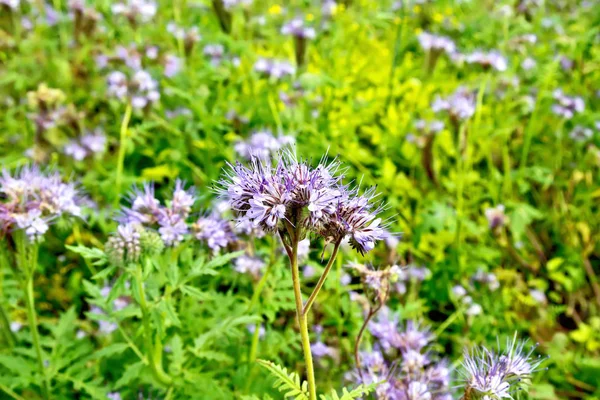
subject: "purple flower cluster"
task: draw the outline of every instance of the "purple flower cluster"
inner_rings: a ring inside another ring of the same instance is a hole
[[[566,119],[571,119],[575,115],[580,113],[584,111],[585,107],[585,103],[582,97],[576,96],[571,96],[565,95],[561,89],[554,90],[553,96],[556,101],[552,108],[552,112],[557,115]]]
[[[465,61],[470,64],[477,64],[481,66],[485,69],[494,69],[501,72],[506,70],[508,66],[506,58],[501,54],[497,51],[492,51],[486,52],[479,50],[465,56]]]
[[[80,217],[84,200],[75,184],[63,182],[58,172],[44,172],[36,166],[26,166],[12,173],[4,169],[0,178],[0,192],[2,200],[0,204],[0,233],[5,234],[16,229],[23,229],[31,242],[39,241],[56,218],[63,216],[71,216]]]
[[[445,360],[440,360],[428,346],[434,337],[427,329],[421,329],[419,325],[409,321],[403,328],[395,317],[390,318],[388,311],[384,310],[379,315],[378,321],[369,323],[369,330],[376,339],[375,349],[368,353],[362,352],[361,357],[361,369],[349,374],[349,378],[361,383],[367,384],[382,382],[376,389],[377,398],[395,400],[444,400],[451,399],[450,390],[450,370]]]
[[[453,94],[446,98],[436,97],[431,107],[433,112],[447,111],[452,119],[456,121],[460,121],[465,120],[474,115],[476,107],[476,102],[475,95],[469,90],[463,87],[459,87]]]
[[[255,279],[259,279],[261,272],[265,266],[265,262],[261,258],[247,255],[243,255],[234,260],[234,269],[239,273],[244,274],[248,274]]]
[[[177,180],[175,186],[171,199],[163,206],[156,198],[153,184],[145,184],[142,189],[135,189],[131,197],[131,208],[125,208],[122,215],[121,222],[126,224],[131,223],[136,223],[151,228],[158,227],[158,232],[166,246],[174,246],[183,241],[185,235],[189,233],[187,222],[192,207],[195,201],[194,191],[190,189],[186,190],[182,181]]]
[[[127,0],[124,2],[116,3],[111,6],[111,10],[114,15],[123,15],[133,24],[140,22],[148,22],[153,18],[157,11],[157,6],[154,1],[146,0]]]
[[[238,162],[234,165],[229,164],[229,168],[222,182],[221,194],[230,202],[231,209],[237,214],[238,223],[247,223],[269,232],[279,231],[283,237],[292,229],[304,233],[311,232],[324,238],[329,242],[340,243],[345,237],[349,237],[351,246],[362,254],[374,248],[376,241],[384,239],[384,229],[381,225],[381,219],[377,217],[380,208],[373,208],[371,200],[376,196],[373,190],[368,190],[365,194],[361,195],[341,184],[342,176],[336,176],[341,165],[336,160],[329,164],[322,162],[315,168],[302,161],[298,161],[289,154],[284,154],[274,166],[270,160],[261,160],[254,157],[248,167]]]
[[[440,53],[453,54],[456,50],[456,46],[454,42],[450,38],[433,34],[426,32],[422,32],[424,33],[419,34],[418,39],[420,46],[426,51],[430,51]]]
[[[465,381],[465,397],[476,399],[512,399],[512,396],[517,390],[529,384],[532,373],[536,371],[543,360],[539,358],[534,360],[531,356],[535,349],[533,345],[529,350],[525,350],[526,342],[517,341],[516,336],[507,342],[507,351],[497,353],[482,347],[469,352],[465,352],[463,366],[463,373]]]
[[[316,36],[316,32],[314,28],[306,25],[305,21],[301,18],[297,17],[286,23],[282,26],[281,30],[281,34],[293,36],[298,38],[307,39],[314,39]]]
[[[284,60],[280,60],[267,58],[259,58],[254,65],[254,70],[266,76],[275,80],[281,79],[286,76],[293,76],[296,72],[296,67],[290,63]]]
[[[115,71],[109,74],[107,79],[108,85],[107,91],[109,95],[117,98],[121,100],[130,99],[132,106],[137,109],[142,109],[153,104],[160,99],[160,93],[158,90],[158,84],[149,73],[143,70],[137,70],[130,80],[125,73],[119,71]]]
[[[216,252],[236,241],[236,237],[229,222],[216,215],[212,215],[200,217],[196,222],[192,224],[192,230],[195,237],[206,244],[210,249]]]
[[[89,132],[77,139],[72,139],[63,147],[64,154],[71,157],[77,161],[80,161],[86,158],[94,155],[103,153],[106,146],[106,135],[99,129],[97,129],[93,132]]]
[[[269,130],[254,132],[247,141],[239,141],[234,145],[234,149],[239,156],[247,160],[250,160],[254,157],[261,159],[266,160],[273,156],[283,148],[295,143],[295,137],[284,135],[274,136]]]

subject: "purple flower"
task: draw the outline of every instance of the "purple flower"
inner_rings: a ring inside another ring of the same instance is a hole
[[[172,55],[167,55],[165,58],[164,72],[163,72],[166,77],[170,78],[176,75],[181,71],[183,63],[179,57]]]
[[[446,37],[433,34],[426,32],[424,32],[418,35],[418,39],[419,43],[424,50],[427,51],[444,52],[448,54],[454,53],[456,49],[455,43],[450,39]]]
[[[543,360],[532,360],[531,356],[536,347],[525,352],[525,342],[516,341],[516,334],[513,339],[508,341],[508,349],[505,353],[497,354],[483,347],[476,349],[469,353],[465,351],[463,366],[463,373],[466,385],[466,391],[476,398],[504,399],[512,399],[512,393],[516,391],[519,386],[525,386],[531,375],[537,368]]]
[[[235,242],[236,238],[232,230],[229,222],[215,215],[205,216],[200,218],[193,224],[192,229],[195,237],[199,240],[205,242],[210,249],[216,252],[234,242]]]
[[[477,64],[481,66],[485,69],[489,69],[492,68],[496,70],[501,72],[507,70],[507,63],[506,58],[496,51],[485,52],[478,50],[470,54],[465,57],[465,61],[470,64]]]
[[[561,89],[554,90],[553,96],[556,101],[552,108],[553,113],[566,119],[571,119],[575,114],[582,113],[585,108],[585,103],[582,97],[574,96],[569,96],[565,95]]]
[[[87,150],[76,140],[71,140],[65,145],[63,150],[65,155],[72,157],[74,160],[79,161],[83,160],[87,155]]]
[[[159,215],[158,221],[159,227],[158,231],[166,246],[174,246],[183,241],[184,237],[188,232],[188,227],[184,218],[180,214],[169,212],[171,210],[165,209],[161,209]]]
[[[249,223],[268,232],[275,232],[283,223],[298,224],[328,240],[338,242],[349,236],[351,245],[362,254],[372,249],[377,241],[385,238],[385,230],[377,216],[381,208],[373,208],[371,200],[376,197],[373,190],[368,190],[364,195],[357,195],[355,190],[351,192],[341,184],[341,176],[335,176],[340,165],[336,160],[327,165],[322,161],[316,169],[303,162],[298,162],[289,154],[281,158],[275,167],[268,161],[253,158],[249,167],[240,164],[230,165],[222,184],[221,195],[229,201],[232,209],[237,215],[238,223]]]
[[[237,258],[234,263],[235,269],[238,273],[247,274],[251,275],[252,277],[256,279],[259,277],[262,270],[265,266],[265,264],[263,260],[259,258],[246,255],[241,255],[243,256]]]
[[[295,66],[290,63],[286,61],[273,59],[261,58],[256,61],[254,65],[254,70],[258,72],[276,80],[280,79],[286,76],[293,76],[296,72]]]
[[[492,230],[505,225],[507,221],[507,218],[505,214],[505,209],[504,205],[500,204],[493,208],[487,208],[485,211],[485,216],[488,221],[489,227]]]
[[[116,232],[109,238],[105,246],[105,251],[110,261],[115,265],[122,265],[138,261],[141,254],[140,232],[139,225],[135,223],[128,223],[119,225]]]
[[[3,201],[0,205],[0,228],[6,232],[14,228],[23,229],[31,241],[39,241],[55,218],[63,216],[80,216],[84,200],[74,183],[64,183],[58,173],[42,172],[37,166],[28,166],[22,168],[11,175],[7,170],[3,170],[0,179],[0,196]]]
[[[334,349],[328,346],[324,343],[320,341],[316,341],[318,342],[311,344],[311,349],[312,353],[315,358],[319,359],[324,357],[333,355],[334,351]]]
[[[316,36],[316,32],[314,28],[305,25],[305,21],[301,18],[295,18],[290,21],[284,24],[281,29],[281,34],[288,35],[300,38],[309,39],[314,39]]]
[[[447,111],[452,119],[459,121],[470,118],[475,113],[476,103],[475,95],[470,91],[460,86],[452,95],[444,99],[438,96],[432,104],[431,108],[436,113],[440,111]]]
[[[253,133],[247,141],[239,141],[234,145],[234,149],[238,155],[248,160],[254,157],[266,160],[270,157],[274,155],[285,146],[293,144],[296,140],[291,136],[279,135],[281,136],[276,137],[269,131],[258,131]]]
[[[131,21],[135,21],[148,22],[153,18],[157,11],[157,6],[154,1],[142,0],[127,0],[121,3],[116,3],[111,6],[111,10],[114,15],[123,15]]]

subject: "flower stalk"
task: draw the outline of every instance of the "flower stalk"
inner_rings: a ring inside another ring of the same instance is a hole
[[[37,243],[29,243],[27,238],[23,231],[19,231],[14,234],[15,244],[16,244],[18,265],[25,277],[23,284],[24,294],[26,305],[28,321],[32,337],[32,344],[36,354],[39,371],[43,379],[42,386],[43,398],[50,399],[50,385],[44,364],[43,352],[41,347],[38,327],[37,314],[35,308],[34,284],[33,280],[37,262],[39,247]]]
[[[142,312],[143,332],[145,345],[148,359],[153,376],[161,385],[170,386],[173,382],[172,378],[165,372],[162,366],[162,346],[159,342],[155,344],[153,338],[150,321],[149,308],[146,297],[143,282],[143,275],[142,266],[138,263],[136,266],[134,277],[138,296],[138,303]]]

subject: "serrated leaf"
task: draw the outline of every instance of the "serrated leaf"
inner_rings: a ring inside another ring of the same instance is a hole
[[[288,373],[287,369],[270,361],[264,360],[256,360],[259,364],[267,369],[276,379],[273,387],[277,389],[284,394],[284,397],[292,397],[298,400],[309,400],[306,381],[301,382],[298,374],[294,372]]]
[[[107,258],[105,254],[102,250],[95,248],[90,248],[81,245],[75,246],[66,245],[66,248],[80,255],[85,259],[92,262],[93,265],[99,266],[103,265],[107,262]]]
[[[188,285],[185,285],[180,288],[181,292],[187,295],[195,298],[201,301],[204,301],[210,299],[210,295],[206,293],[201,292],[200,290],[192,286]]]
[[[114,343],[105,347],[94,353],[93,358],[98,359],[109,357],[113,355],[122,353],[129,348],[129,345],[125,343]]]
[[[145,366],[143,362],[141,361],[128,365],[125,370],[125,371],[119,380],[115,384],[115,388],[117,389],[129,384],[139,375]]]

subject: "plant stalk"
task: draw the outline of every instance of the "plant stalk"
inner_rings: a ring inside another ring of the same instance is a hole
[[[117,168],[116,177],[116,184],[117,194],[114,203],[115,206],[117,206],[120,200],[122,183],[122,178],[124,165],[125,151],[125,139],[127,135],[128,126],[131,118],[132,111],[132,107],[131,103],[128,103],[123,118],[120,129],[120,138],[119,147]]]
[[[315,378],[308,327],[307,318],[303,311],[303,303],[301,291],[300,282],[297,252],[298,254],[298,247],[299,235],[296,233],[292,243],[292,256],[290,260],[292,275],[294,293],[295,297],[296,311],[301,337],[301,341],[304,354],[309,392],[309,400],[317,400]],[[298,228],[294,230],[298,233]]]
[[[135,277],[139,298],[139,303],[142,313],[142,317],[144,334],[144,338],[148,359],[154,378],[161,384],[165,386],[170,386],[172,383],[172,379],[163,369],[162,365],[157,358],[155,352],[156,349],[154,345],[153,341],[147,302],[143,285],[143,277],[141,265],[139,263],[136,267],[136,272]]]

